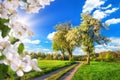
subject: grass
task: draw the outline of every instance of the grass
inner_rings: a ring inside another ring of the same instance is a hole
[[[91,62],[91,65],[90,66],[86,65],[81,66],[75,74],[73,78],[71,79],[74,80],[120,80],[120,62]]]
[[[68,65],[72,64],[71,63],[70,61],[66,61],[56,60],[39,60],[38,63],[38,67],[42,68],[41,69],[54,68],[62,67]]]
[[[53,60],[39,60],[38,62],[38,66],[43,70],[41,72],[37,72],[33,71],[30,72],[25,74],[21,79],[21,80],[25,80],[36,77],[43,75],[56,70],[63,67],[68,66],[74,63],[69,61]]]
[[[57,80],[66,73],[76,66],[76,64],[75,64],[71,66],[62,71],[58,72],[57,74],[53,75],[45,80]]]

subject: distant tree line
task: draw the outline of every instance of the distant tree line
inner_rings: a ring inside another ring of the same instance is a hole
[[[104,51],[106,52],[95,53],[90,55],[90,60],[93,61],[104,61],[109,62],[116,61],[120,61],[120,51]],[[63,59],[63,55],[59,53],[53,53],[49,54],[47,52],[47,54],[42,52],[34,53],[36,52],[32,52],[30,53],[31,57],[32,58],[36,58],[42,60],[69,60],[69,55],[65,54],[64,53],[64,57]],[[73,55],[72,58],[73,56],[72,61],[86,61],[87,57],[87,55]],[[29,52],[26,52],[28,51],[24,52],[26,54]]]

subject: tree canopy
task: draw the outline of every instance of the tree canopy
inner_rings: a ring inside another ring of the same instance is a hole
[[[82,22],[79,27],[79,30],[81,34],[81,41],[80,41],[82,45],[81,47],[87,54],[88,55],[87,60],[87,64],[90,64],[90,53],[94,53],[94,52],[95,46],[94,48],[95,43],[102,44],[106,43],[110,40],[108,39],[104,36],[101,34],[101,29],[104,28],[106,29],[106,26],[103,25],[101,21],[94,18],[90,15],[88,14],[82,14],[81,16],[83,21]]]
[[[72,52],[74,48],[73,44],[72,46],[70,42],[71,41],[66,40],[67,35],[72,28],[70,27],[72,27],[70,23],[66,23],[62,24],[59,24],[55,26],[55,28],[57,31],[54,36],[52,42],[52,46],[53,50],[60,51],[64,54],[66,52],[70,53],[69,54],[69,58],[72,58]]]

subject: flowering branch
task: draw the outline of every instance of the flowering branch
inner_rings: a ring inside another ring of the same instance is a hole
[[[37,71],[41,71],[42,70],[37,67],[37,60],[35,59],[31,59],[31,57],[29,55],[21,56],[24,50],[24,45],[25,44],[21,43],[23,38],[27,36],[32,36],[33,34],[32,32],[27,25],[21,23],[17,21],[18,17],[18,13],[19,9],[21,9],[25,10],[28,14],[33,13],[38,13],[40,9],[45,7],[45,5],[50,5],[50,2],[54,0],[0,0],[0,64],[4,64],[10,66],[12,70],[16,72],[18,76],[23,76],[24,74],[24,72],[28,72],[32,70],[33,69]]]

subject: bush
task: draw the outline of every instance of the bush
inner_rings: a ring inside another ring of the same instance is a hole
[[[115,59],[114,53],[109,51],[108,53],[107,51],[105,58],[106,56],[106,61],[114,61]]]
[[[108,61],[106,62],[116,61],[117,55],[115,52],[109,51],[107,52],[102,52],[99,54],[99,58],[97,58],[101,61]]]
[[[98,61],[99,60],[98,57],[98,53],[94,53],[96,54],[91,54],[90,60],[93,61]]]
[[[74,57],[73,57],[69,59],[69,61],[73,61],[74,62],[75,61]]]

